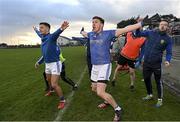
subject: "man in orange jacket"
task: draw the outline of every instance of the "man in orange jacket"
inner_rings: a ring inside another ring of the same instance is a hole
[[[117,73],[118,73],[119,69],[120,69],[125,65],[127,64],[129,67],[130,78],[131,80],[130,89],[132,90],[134,89],[135,73],[135,62],[136,60],[139,56],[141,48],[143,45],[145,41],[145,38],[141,37],[139,38],[138,36],[138,38],[133,35],[133,32],[128,32],[126,35],[126,42],[124,46],[120,52],[120,55],[118,60],[118,64],[115,70],[112,82],[116,83],[115,82]]]

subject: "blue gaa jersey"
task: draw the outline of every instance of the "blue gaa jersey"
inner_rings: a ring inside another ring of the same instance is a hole
[[[63,30],[59,29],[55,32],[51,34],[43,35],[36,29],[37,30],[35,30],[39,37],[41,38],[42,42],[41,47],[43,58],[45,62],[46,63],[50,63],[59,61],[60,49],[58,45],[57,47],[57,41],[56,41],[59,36],[62,32],[62,31]]]
[[[110,63],[110,51],[111,41],[112,43],[114,36],[115,38],[115,30],[106,30],[108,31],[103,31],[99,33],[91,32],[88,33],[88,37],[90,42],[90,46],[91,60],[92,64],[95,65],[107,64]]]

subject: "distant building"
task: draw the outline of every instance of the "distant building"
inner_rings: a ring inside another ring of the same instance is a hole
[[[65,45],[69,44],[69,43],[71,39],[68,38],[63,36],[60,36],[57,40],[57,42],[61,45]]]
[[[62,46],[78,46],[79,45],[78,41],[74,40],[64,36],[60,36],[57,40],[57,44],[58,43]]]
[[[9,46],[5,43],[0,43],[0,48],[7,48]]]

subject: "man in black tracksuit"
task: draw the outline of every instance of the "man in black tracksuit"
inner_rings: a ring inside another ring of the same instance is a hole
[[[147,96],[142,99],[145,100],[149,100],[153,98],[152,93],[152,89],[151,78],[153,72],[155,80],[156,81],[158,96],[158,101],[156,105],[156,107],[158,107],[162,106],[163,88],[161,78],[161,68],[163,53],[164,50],[166,50],[166,58],[165,65],[167,68],[170,64],[170,62],[172,54],[172,40],[168,34],[167,33],[168,25],[168,21],[164,20],[161,20],[160,24],[159,22],[159,29],[157,30],[149,30],[141,31],[137,30],[135,34],[139,37],[140,36],[146,37],[147,39],[146,44],[145,42],[144,58],[143,71],[143,75],[147,91]]]

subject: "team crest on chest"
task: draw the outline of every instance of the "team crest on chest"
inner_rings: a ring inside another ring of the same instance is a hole
[[[165,43],[165,40],[161,40],[160,43],[163,44]]]

